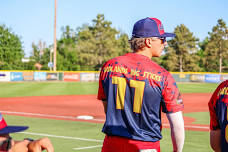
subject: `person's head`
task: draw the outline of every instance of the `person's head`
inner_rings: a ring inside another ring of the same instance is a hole
[[[132,37],[129,41],[132,49],[134,52],[139,52],[137,51],[142,50],[145,48],[150,48],[153,52],[153,56],[160,56],[162,51],[167,43],[166,41],[166,37],[173,37],[176,35],[172,33],[165,33],[163,26],[160,20],[159,20],[155,18],[149,18],[147,17],[136,22],[134,25],[132,33]]]
[[[12,139],[9,134],[12,133],[23,131],[29,128],[26,126],[8,126],[1,114],[0,112],[0,151],[8,151],[10,148],[12,144],[11,138]]]

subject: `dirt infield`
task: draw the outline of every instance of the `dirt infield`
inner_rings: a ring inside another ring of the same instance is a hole
[[[96,95],[67,95],[62,96],[44,96],[22,97],[4,98],[0,98],[0,111],[4,114],[20,115],[32,117],[42,117],[54,119],[74,120],[79,121],[87,121],[99,123],[103,123],[105,119],[102,103],[96,99]],[[208,108],[207,104],[212,94],[206,93],[187,93],[182,95],[183,100],[185,106],[184,113],[195,112],[207,112]],[[209,130],[208,125],[192,124],[195,120],[192,118],[184,117],[185,123],[185,128],[187,129],[194,130],[207,131]],[[77,119],[77,116],[82,116],[81,115],[92,116],[95,118],[91,120],[85,120]],[[166,117],[162,116],[162,120],[164,123],[163,127],[168,127]]]

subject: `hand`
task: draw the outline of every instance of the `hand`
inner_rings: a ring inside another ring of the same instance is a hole
[[[8,151],[11,152],[28,152],[28,148],[27,147],[29,143],[29,141],[25,140],[23,141],[18,141],[14,142],[16,141],[11,141],[12,143],[12,148]]]
[[[48,138],[44,137],[46,138],[43,138],[36,140],[33,141],[28,144],[28,152],[42,152],[43,150],[47,150],[47,152],[54,152],[54,149],[51,142]]]

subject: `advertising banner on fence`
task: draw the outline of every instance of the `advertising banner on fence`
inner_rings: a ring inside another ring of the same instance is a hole
[[[23,81],[23,73],[21,72],[10,72],[10,80],[13,81]]]
[[[58,73],[47,73],[47,80],[58,80]]]
[[[80,81],[80,73],[74,73],[64,72],[63,79],[65,81],[77,81],[75,82]]]
[[[23,77],[24,81],[33,81],[34,80],[34,76],[33,72],[23,72]]]
[[[80,80],[85,82],[94,81],[95,81],[95,73],[81,73],[80,76]]]
[[[34,72],[34,80],[37,81],[45,81],[46,79],[46,74],[47,76],[46,72]]]
[[[61,82],[63,79],[64,72],[63,74],[63,72],[59,72],[58,74],[58,78]]]
[[[6,82],[10,81],[10,72],[0,72],[0,81]]]
[[[205,76],[202,74],[191,74],[190,77],[190,81],[195,82],[204,82],[205,80]]]
[[[95,81],[99,81],[99,79],[100,73],[95,73]]]
[[[205,77],[205,82],[210,83],[220,83],[220,79],[221,81],[220,77],[222,77],[218,74],[206,74]]]
[[[226,75],[221,75],[221,81],[223,81],[228,80],[228,74]]]
[[[188,74],[181,74],[183,73],[177,74],[173,74],[172,72],[172,75],[176,82],[189,82],[190,80],[190,75]]]

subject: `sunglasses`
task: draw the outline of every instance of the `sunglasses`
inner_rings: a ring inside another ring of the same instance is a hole
[[[163,43],[167,42],[166,41],[166,37],[161,37],[163,38],[159,38],[162,42]]]
[[[11,149],[12,145],[11,143],[13,142],[11,142],[12,138],[10,137],[5,140],[0,142],[0,151],[2,152],[3,151],[7,151]]]
[[[166,37],[153,37],[151,38],[155,40],[160,39],[164,45],[165,41],[166,43]]]

